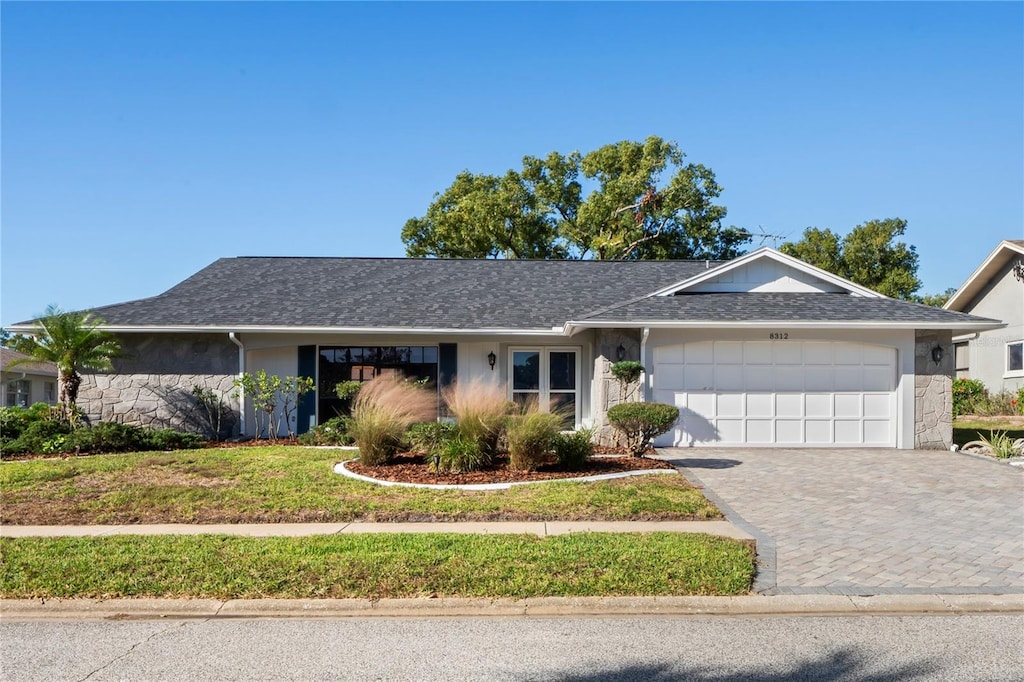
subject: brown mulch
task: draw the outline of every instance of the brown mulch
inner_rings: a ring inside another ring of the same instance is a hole
[[[346,468],[355,473],[384,481],[429,484],[455,484],[459,485],[535,481],[581,477],[585,476],[653,469],[673,469],[672,465],[664,461],[617,455],[600,455],[590,460],[584,469],[572,471],[560,468],[556,462],[548,462],[532,472],[511,471],[506,458],[499,459],[493,466],[477,471],[463,474],[439,473],[432,471],[430,462],[422,455],[414,453],[403,453],[396,456],[392,464],[377,466],[366,466],[355,460],[348,462]]]

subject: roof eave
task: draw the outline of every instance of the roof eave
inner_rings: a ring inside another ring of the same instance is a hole
[[[903,321],[869,320],[855,321],[777,320],[727,321],[705,320],[600,320],[579,320],[566,323],[567,330],[591,328],[674,328],[731,329],[740,328],[777,329],[781,327],[811,329],[886,329],[909,330],[952,330],[965,332],[986,331],[1006,327],[1004,322],[969,322]]]
[[[1013,258],[1013,254],[1024,255],[1024,247],[1009,240],[1003,240],[988,256],[957,290],[943,306],[943,309],[960,312],[971,302],[984,287],[990,278],[995,274],[1008,262]]]
[[[313,326],[227,325],[118,325],[106,324],[97,328],[112,333],[258,333],[283,334],[287,333],[322,334],[443,334],[536,336],[541,335],[563,335],[564,326],[544,328],[462,328],[440,327],[359,327]],[[12,331],[19,331],[12,326]]]

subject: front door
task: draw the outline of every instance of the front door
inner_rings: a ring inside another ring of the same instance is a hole
[[[565,415],[567,427],[572,428],[580,421],[579,381],[579,349],[558,347],[510,348],[510,363],[512,374],[510,383],[511,399],[520,405],[536,404],[541,411],[556,411]]]

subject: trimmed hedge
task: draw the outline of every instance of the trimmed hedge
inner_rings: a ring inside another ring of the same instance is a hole
[[[628,450],[634,457],[642,457],[650,446],[653,439],[669,430],[679,417],[679,409],[675,406],[658,403],[639,402],[635,403],[621,403],[610,408],[607,413],[609,422],[626,437]]]

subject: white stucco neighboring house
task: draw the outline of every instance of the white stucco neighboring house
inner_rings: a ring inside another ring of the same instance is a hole
[[[1003,240],[944,305],[944,309],[1000,320],[1005,323],[1005,327],[954,336],[957,377],[968,377],[982,381],[990,391],[1016,390],[1024,385],[1024,240]]]
[[[769,248],[762,248],[730,261],[572,261],[375,258],[222,258],[159,296],[92,309],[121,341],[128,357],[117,360],[113,374],[84,374],[78,402],[89,418],[161,425],[185,424],[193,385],[202,385],[227,398],[240,371],[311,377],[317,388],[298,405],[294,427],[299,434],[335,415],[340,403],[333,390],[338,383],[394,372],[422,380],[435,391],[456,381],[483,379],[505,387],[510,400],[560,407],[577,426],[605,427],[607,409],[622,398],[609,369],[617,360],[640,360],[645,368],[638,398],[678,405],[681,419],[656,444],[664,446],[824,446],[948,448],[952,441],[952,336],[1002,328],[1002,321],[891,299]],[[243,434],[252,435],[251,406],[232,396]],[[12,331],[31,331],[30,323],[20,323]]]
[[[0,348],[0,383],[3,389],[2,403],[4,407],[15,406],[27,407],[40,402],[56,405],[58,374],[56,366],[51,363],[29,362],[9,367],[12,362],[27,359],[26,355],[7,348]]]

